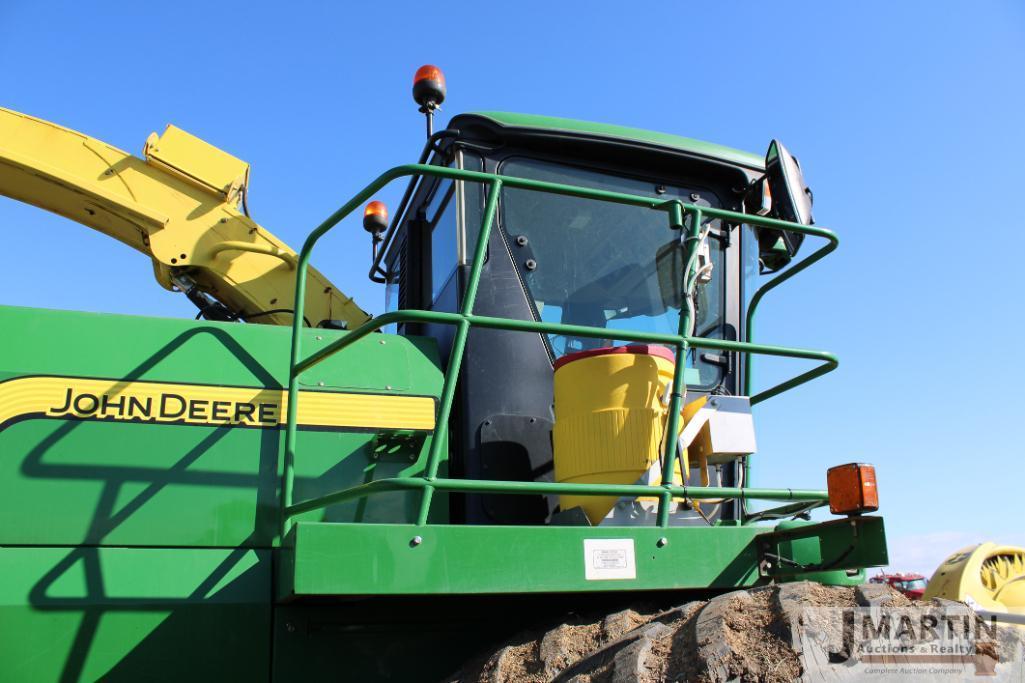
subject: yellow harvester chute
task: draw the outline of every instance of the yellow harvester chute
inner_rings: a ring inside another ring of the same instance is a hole
[[[231,316],[267,324],[291,324],[294,292],[296,252],[237,208],[246,196],[250,165],[173,126],[145,141],[144,158],[135,157],[94,138],[40,119],[0,108],[0,194],[55,212],[123,242],[152,258],[157,282],[165,288],[187,291],[193,301],[212,299],[223,305]],[[312,326],[326,321],[352,329],[370,317],[321,274],[311,269],[303,314]],[[45,258],[45,240],[41,240],[40,258]]]

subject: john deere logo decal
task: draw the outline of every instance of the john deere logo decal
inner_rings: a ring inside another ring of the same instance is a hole
[[[287,392],[277,389],[176,384],[156,382],[64,377],[24,377],[0,382],[0,428],[13,421],[29,418],[73,419],[251,427],[276,427],[286,420]],[[434,429],[435,401],[432,397],[321,391],[300,391],[297,423],[303,427],[428,430]]]
[[[94,417],[101,419],[113,419],[179,421],[189,420],[204,423],[259,424],[267,426],[278,424],[280,408],[275,392],[262,392],[269,395],[244,401],[188,397],[177,392],[163,391],[157,396],[129,392],[95,394],[68,387],[61,406],[51,407],[46,413],[51,416]],[[204,394],[210,390],[204,388]]]

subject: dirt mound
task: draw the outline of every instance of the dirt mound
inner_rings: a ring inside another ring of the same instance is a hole
[[[876,584],[854,587],[829,587],[807,581],[732,592],[704,601],[695,601],[667,610],[648,609],[628,610],[596,618],[576,616],[559,624],[524,633],[465,666],[460,672],[444,680],[448,683],[604,683],[685,681],[716,682],[736,680],[774,683],[797,680],[846,679],[857,677],[849,651],[837,650],[835,644],[844,641],[844,621],[834,618],[837,613],[857,607],[911,608],[916,604],[886,585]]]

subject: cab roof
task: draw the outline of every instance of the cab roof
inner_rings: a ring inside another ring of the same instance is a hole
[[[461,116],[472,116],[484,118],[504,128],[517,129],[532,129],[554,133],[564,133],[577,136],[607,139],[673,150],[760,170],[764,170],[764,158],[759,155],[716,144],[676,135],[623,126],[547,116],[505,112],[485,111],[468,113]]]

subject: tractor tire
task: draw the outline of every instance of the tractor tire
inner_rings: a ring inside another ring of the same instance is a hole
[[[832,587],[806,581],[771,585],[726,593],[705,601],[688,602],[665,610],[631,609],[591,618],[575,616],[557,624],[525,632],[474,659],[455,674],[444,679],[445,683],[659,683],[671,681],[697,681],[715,683],[738,680],[771,682],[864,680],[865,665],[843,649],[848,646],[836,615],[846,608],[877,606],[922,609],[969,609],[960,603],[914,603],[887,585],[871,584],[855,587]],[[1002,627],[999,654],[991,661],[999,677],[1020,675],[1024,640],[1021,629]],[[977,668],[967,661],[955,680],[974,676]],[[815,623],[816,614],[828,614],[830,624]],[[837,608],[816,612],[807,608]]]

